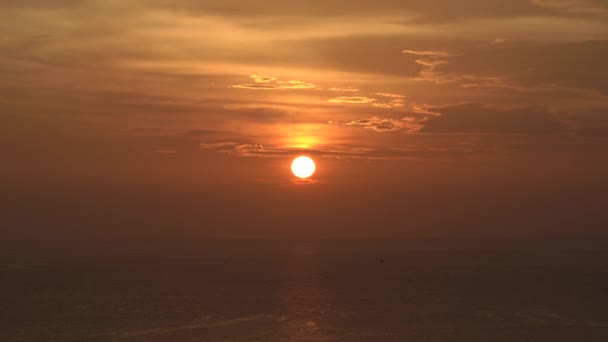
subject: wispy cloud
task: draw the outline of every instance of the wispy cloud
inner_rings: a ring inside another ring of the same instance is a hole
[[[286,150],[269,147],[266,147],[261,144],[241,143],[231,142],[216,142],[214,143],[200,143],[200,148],[202,149],[213,150],[219,153],[234,155],[242,157],[255,156],[263,157],[270,156],[275,156],[283,154]]]
[[[465,103],[440,107],[415,106],[412,115],[398,119],[392,118],[373,117],[362,119],[341,122],[329,121],[332,125],[361,127],[381,133],[388,132],[444,134],[463,134],[514,135],[542,135],[566,133],[573,131],[566,124],[547,108],[538,106],[514,107],[503,108],[477,103]]]
[[[402,53],[406,54],[422,56],[443,57],[451,56],[452,54],[451,53],[446,51],[420,50],[402,50]]]
[[[348,87],[342,87],[344,88],[337,87],[333,87],[328,89],[329,91],[338,92],[358,92],[359,90],[358,88]]]
[[[444,72],[445,66],[449,64],[452,58],[460,55],[444,51],[425,51],[403,50],[402,53],[411,55],[424,56],[424,58],[418,59],[414,62],[422,66],[419,74],[416,78],[417,81],[425,81],[437,84],[455,83],[463,88],[515,88],[506,84],[502,78],[495,76],[484,76],[468,73],[448,73]],[[492,43],[496,44],[505,43],[504,39],[498,38]]]
[[[254,81],[256,83],[267,83],[278,80],[277,79],[276,77],[275,77],[263,75],[250,75],[250,76]]]
[[[275,145],[265,145],[250,143],[216,142],[212,143],[202,143],[201,146],[215,146],[211,149],[219,153],[236,157],[255,158],[287,158],[299,155],[306,154],[314,157],[344,159],[392,160],[415,160],[442,159],[472,155],[477,155],[491,151],[494,147],[462,144],[456,145],[449,145],[441,144],[433,146],[424,144],[414,145],[401,145],[380,147],[376,146],[358,146],[354,145],[322,146],[312,149],[301,149]]]
[[[316,87],[313,83],[297,80],[293,80],[281,81],[276,77],[264,75],[250,75],[250,77],[254,83],[247,83],[234,85],[230,86],[233,88],[252,89],[268,90],[285,89],[312,89]]]
[[[203,149],[211,149],[215,150],[228,149],[232,148],[232,147],[237,145],[237,143],[233,142],[219,142],[215,143],[200,143],[200,148]]]
[[[423,58],[418,59],[414,62],[422,66],[419,75],[416,79],[423,81],[430,81],[438,84],[452,82],[452,80],[444,78],[440,73],[436,72],[437,67],[448,62],[446,59],[454,55],[445,51],[427,51],[407,50],[403,50],[402,53],[417,56],[422,56]]]
[[[331,103],[348,104],[370,104],[375,107],[382,108],[392,108],[403,107],[405,102],[405,96],[397,94],[387,93],[376,93],[376,95],[382,98],[375,98],[364,96],[342,96],[331,99],[327,101]]]
[[[431,107],[433,106],[425,105],[414,105],[412,106],[411,107],[412,111],[417,114],[428,115],[437,116],[442,114]]]
[[[608,43],[604,40],[598,40],[582,42],[554,43],[539,44],[527,42],[507,42],[504,38],[487,44],[481,44],[447,54],[436,51],[426,51],[417,53],[425,56],[414,61],[422,66],[415,80],[438,84],[453,84],[461,88],[480,88],[524,92],[561,92],[560,99],[566,92],[570,96],[595,96],[608,93],[608,84],[606,74],[601,68],[601,62],[608,57]],[[410,55],[411,51],[405,50]]]
[[[421,117],[422,118],[407,117],[400,119],[383,118],[375,117],[365,119],[355,120],[347,122],[335,122],[331,121],[328,123],[345,126],[358,126],[378,132],[390,132],[394,131],[413,132],[417,132],[423,127],[422,124],[427,118]]]
[[[383,98],[382,100],[373,104],[375,107],[384,108],[395,108],[404,107],[405,103],[405,100],[406,96],[398,94],[388,93],[376,93],[374,94]],[[388,102],[385,100],[388,99]]]
[[[378,100],[377,99],[363,96],[341,96],[339,97],[333,98],[329,100],[327,102],[334,103],[358,104],[370,104],[374,103]]]
[[[587,0],[532,0],[533,3],[541,7],[549,8],[555,10],[566,13],[581,14],[600,15],[604,15],[608,14],[608,4],[599,1]]]
[[[252,143],[218,142],[208,143],[200,143],[200,148],[213,150],[219,153],[243,157],[278,157],[295,155],[299,155],[305,152],[311,154],[325,156],[354,156],[359,157],[372,151],[372,149],[354,146],[322,146],[315,149],[305,149],[276,145],[267,145]]]
[[[403,99],[407,97],[405,95],[390,93],[375,93],[375,95],[382,96],[382,97],[386,97],[398,99]]]
[[[403,100],[394,100],[387,103],[375,103],[373,104],[375,107],[387,109],[391,108],[402,107],[404,106]]]

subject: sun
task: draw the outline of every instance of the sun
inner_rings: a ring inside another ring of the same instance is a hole
[[[314,161],[310,157],[304,156],[299,156],[292,161],[291,168],[293,174],[297,177],[302,179],[311,177],[314,173],[316,168]]]

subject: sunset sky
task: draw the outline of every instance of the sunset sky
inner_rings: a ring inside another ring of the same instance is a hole
[[[5,0],[0,3],[0,208],[2,239],[83,239],[311,236],[532,236],[605,234],[608,221],[608,3],[603,0],[383,0],[368,1],[114,0]],[[318,172],[307,182],[296,181],[290,170],[291,160],[300,155],[313,157]]]

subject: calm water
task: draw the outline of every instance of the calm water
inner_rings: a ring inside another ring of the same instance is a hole
[[[593,241],[554,241],[408,240],[335,240],[309,241],[274,240],[214,240],[187,242],[106,242],[0,243],[0,341],[608,341],[608,243]]]

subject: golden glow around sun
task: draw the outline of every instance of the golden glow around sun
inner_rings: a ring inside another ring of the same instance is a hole
[[[293,160],[291,165],[291,169],[294,175],[299,178],[308,178],[314,174],[316,167],[314,161],[310,158],[306,156],[299,156]]]

